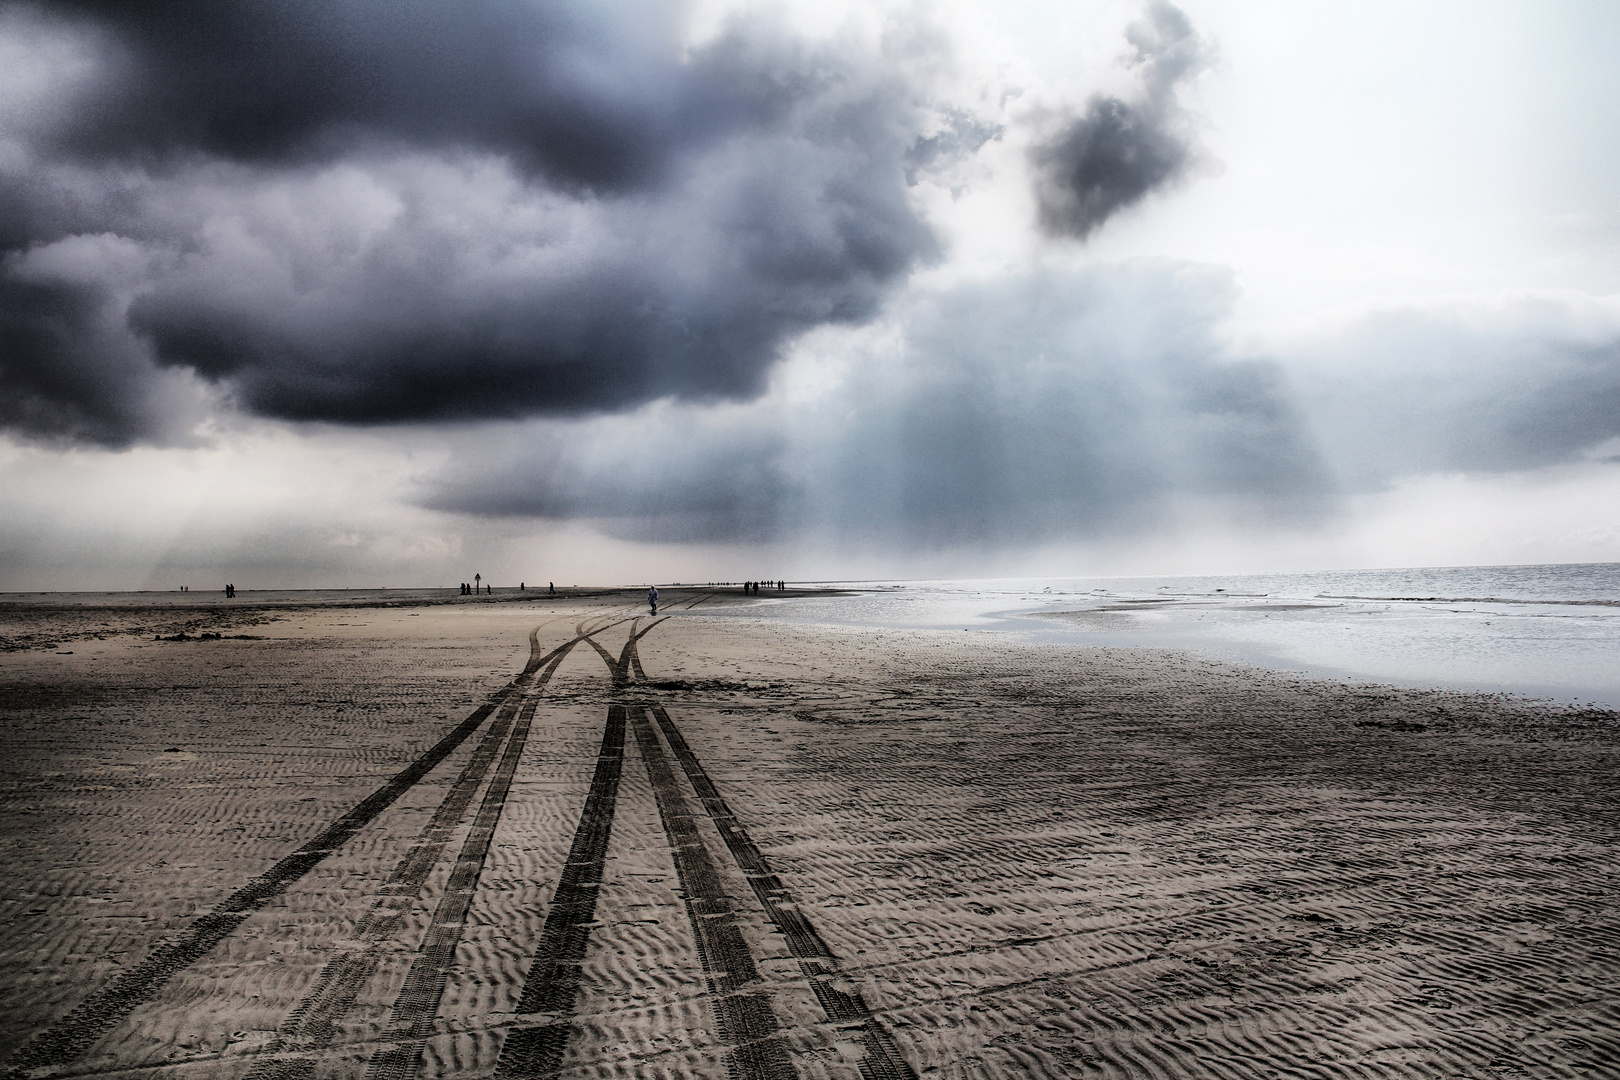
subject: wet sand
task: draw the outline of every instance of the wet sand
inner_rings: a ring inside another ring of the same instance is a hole
[[[655,622],[632,593],[412,606],[262,604],[243,612],[56,605],[0,610],[0,845],[0,1051],[11,1074],[212,1077],[608,1076],[877,1077],[1620,1076],[1620,717],[1496,696],[1343,685],[1154,651],[1022,645],[995,634],[821,627],[752,618],[739,595],[670,589]]]

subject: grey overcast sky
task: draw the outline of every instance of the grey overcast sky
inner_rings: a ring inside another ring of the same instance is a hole
[[[468,3],[63,0],[0,3],[0,589],[450,585],[478,573],[495,583],[1205,572],[1360,566],[1620,560],[1620,50],[1620,5],[1609,3],[920,2]]]

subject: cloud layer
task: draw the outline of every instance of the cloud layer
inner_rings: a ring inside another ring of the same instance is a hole
[[[1620,297],[1600,300],[1572,293],[1531,293],[1377,308],[1289,347],[1292,375],[1316,436],[1348,486],[1374,488],[1404,476],[1444,472],[1504,473],[1572,462],[1620,435]]]
[[[1560,293],[1475,298],[1428,305],[1375,308],[1260,352],[1234,349],[1223,333],[1236,292],[1229,270],[1165,260],[1139,260],[1072,272],[1042,271],[911,296],[882,328],[831,350],[846,360],[834,384],[802,400],[784,392],[748,408],[659,407],[623,417],[504,432],[462,447],[447,468],[428,479],[423,502],[436,508],[485,516],[588,520],[625,539],[685,542],[854,543],[885,550],[1002,550],[1150,535],[1193,513],[1245,520],[1250,527],[1317,528],[1341,518],[1352,499],[1421,475],[1516,473],[1575,463],[1620,444],[1620,307]]]
[[[948,57],[905,28],[874,44],[848,35],[811,43],[763,16],[734,19],[710,42],[683,46],[679,9],[668,5],[547,5],[501,0],[457,5],[61,2],[10,11],[1,30],[12,53],[44,58],[7,81],[0,174],[0,268],[9,287],[0,391],[17,403],[0,415],[15,431],[119,444],[163,434],[131,385],[164,368],[196,373],[248,410],[282,419],[369,423],[577,413],[627,408],[664,395],[697,400],[753,395],[785,341],[815,326],[862,321],[939,246],[907,186],[977,147],[995,128],[956,101],[937,97],[930,73]],[[138,247],[140,271],[109,282],[106,267],[53,250],[98,235]]]
[[[889,331],[858,347],[838,386],[808,402],[778,402],[744,410],[663,409],[625,419],[541,430],[498,451],[482,447],[440,480],[429,504],[463,512],[601,519],[622,535],[665,540],[779,540],[814,532],[902,546],[1001,545],[1118,534],[1151,524],[1179,499],[1208,498],[1247,501],[1261,514],[1313,521],[1329,508],[1333,483],[1274,364],[1229,360],[1215,334],[1232,298],[1230,276],[1220,269],[1146,261],[1073,273],[1044,272],[959,287],[912,300]]]

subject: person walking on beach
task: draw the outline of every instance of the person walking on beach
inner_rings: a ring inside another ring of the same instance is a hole
[[[554,597],[556,593],[554,582],[548,582],[548,595]]]
[[[649,588],[648,599],[649,604],[652,614],[656,615],[657,611],[658,595],[658,591],[655,585]]]

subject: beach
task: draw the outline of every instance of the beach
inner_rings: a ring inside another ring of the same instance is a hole
[[[0,834],[8,868],[0,899],[0,1067],[13,1076],[314,1077],[923,1077],[1620,1076],[1620,719],[1614,712],[1491,693],[1319,678],[1172,649],[1086,645],[983,631],[784,619],[797,593],[755,602],[734,589],[668,587],[655,619],[635,589],[459,598],[423,593],[245,599],[18,600],[0,607]]]

